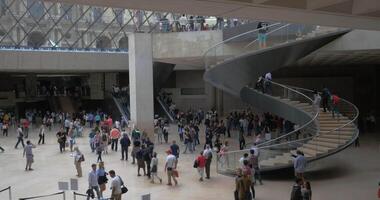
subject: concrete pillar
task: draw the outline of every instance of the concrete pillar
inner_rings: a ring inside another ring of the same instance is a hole
[[[33,97],[37,96],[37,76],[34,74],[30,74],[26,76],[25,81],[26,96],[29,97]]]
[[[152,38],[151,34],[141,33],[135,33],[128,36],[129,44],[129,72],[130,94],[130,105],[131,119],[134,124],[141,130],[145,130],[147,132],[149,137],[153,140],[154,139],[153,124],[154,105],[153,102],[153,68],[152,45]]]

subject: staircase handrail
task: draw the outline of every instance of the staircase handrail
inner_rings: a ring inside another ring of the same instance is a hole
[[[207,64],[207,59],[208,55],[212,50],[216,49],[220,46],[224,45],[224,44],[234,40],[243,36],[245,36],[252,33],[256,33],[260,31],[261,30],[271,28],[282,24],[284,23],[277,22],[279,23],[274,23],[270,25],[259,28],[245,32],[230,38],[226,40],[220,41],[222,42],[217,43],[206,50],[204,54],[203,55],[203,59],[205,62],[205,66],[207,71],[209,69],[210,65]]]
[[[314,116],[312,116],[311,120],[294,130],[286,134],[281,136],[264,142],[257,145],[257,146],[261,147],[269,143],[269,144],[273,142],[289,136],[305,128],[312,123],[315,122],[319,114],[319,110],[316,112],[315,112]],[[304,94],[292,88],[282,84],[267,80],[265,81],[267,81],[274,85],[276,85],[283,88],[291,91],[296,93],[301,96],[302,96],[311,102],[312,105],[313,101],[311,98]],[[319,128],[315,131],[318,133],[319,132]],[[253,89],[252,87],[251,89]]]
[[[174,121],[174,116],[172,116],[172,115],[169,110],[170,110],[166,103],[164,103],[164,102],[159,95],[158,97],[157,95],[156,99],[160,105],[161,105],[165,112],[173,123],[175,120]]]
[[[334,132],[342,128],[343,128],[352,123],[356,124],[356,120],[358,119],[360,113],[358,108],[354,104],[349,101],[345,99],[340,97],[340,101],[342,101],[351,106],[355,112],[353,119],[350,119],[350,121],[342,125],[327,132],[327,133]],[[313,90],[308,89],[300,87],[293,86],[289,86],[289,87],[299,89],[297,90],[301,90],[309,92],[313,92]],[[321,94],[321,92],[318,93]]]

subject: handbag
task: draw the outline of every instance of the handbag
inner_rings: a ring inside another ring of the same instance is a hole
[[[125,186],[123,181],[120,176],[118,176],[121,182],[121,190],[122,194],[124,194],[128,192],[128,188]]]
[[[198,160],[195,160],[193,166],[193,168],[198,168],[199,165]]]
[[[179,174],[177,170],[175,169],[173,169],[172,172],[174,177],[178,178],[179,176]]]

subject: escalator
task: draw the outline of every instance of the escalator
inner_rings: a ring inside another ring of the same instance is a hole
[[[278,170],[292,167],[292,157],[298,150],[302,151],[309,162],[313,162],[341,151],[353,143],[358,136],[356,122],[359,112],[355,105],[343,99],[339,105],[340,115],[338,119],[332,117],[330,113],[323,113],[313,105],[313,91],[305,89],[288,86],[267,80],[269,91],[256,90],[254,86],[258,78],[264,74],[289,65],[306,56],[348,32],[347,30],[325,27],[275,23],[270,25],[266,35],[267,40],[265,45],[259,44],[257,39],[250,40],[248,36],[258,32],[258,29],[252,30],[224,41],[209,49],[204,55],[206,68],[204,79],[214,86],[242,99],[242,100],[263,111],[272,113],[293,122],[299,126],[295,130],[259,144],[260,154],[259,162],[262,171]],[[249,149],[239,151],[229,152],[218,162],[217,169],[219,173],[229,175],[234,174],[235,170],[240,165],[238,160],[245,153],[249,153]],[[231,47],[239,47],[231,51]]]

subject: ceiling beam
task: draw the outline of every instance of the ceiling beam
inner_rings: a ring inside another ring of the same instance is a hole
[[[270,6],[275,6],[279,7],[292,8],[302,9],[306,9],[307,5],[307,0],[254,0],[253,3],[258,4],[262,4]]]
[[[307,0],[307,9],[312,10],[317,10],[328,7],[343,3],[350,1],[352,0]]]
[[[310,24],[325,26],[348,27],[346,28],[373,30],[380,30],[380,17],[372,17],[360,15],[353,15],[350,13],[338,12],[334,12],[334,8],[326,11],[316,10],[300,9],[263,4],[247,3],[249,2],[238,0],[239,1],[225,0],[152,0],[94,0],[47,0],[45,1],[62,2],[77,4],[104,6],[124,8],[170,12],[200,15],[211,16],[219,16],[237,18],[259,20],[284,21],[293,23]],[[340,5],[344,4],[349,9],[350,3],[353,4],[352,0],[347,0],[339,4],[334,5]],[[273,2],[270,0],[265,0],[264,3]],[[292,0],[280,0],[285,2]]]
[[[353,14],[360,15],[365,15],[370,13],[374,13],[375,12],[380,11],[380,0],[354,0],[353,5]]]

